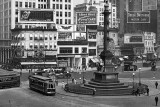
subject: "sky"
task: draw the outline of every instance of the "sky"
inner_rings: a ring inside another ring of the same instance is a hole
[[[84,3],[84,0],[73,0],[73,2],[74,6],[78,4],[80,4]]]

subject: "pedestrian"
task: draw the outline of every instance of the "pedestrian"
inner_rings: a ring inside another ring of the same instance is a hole
[[[156,107],[158,104],[158,97],[156,95],[155,99]]]
[[[146,90],[147,92],[147,96],[149,96],[149,88],[147,86]]]
[[[95,87],[93,90],[93,95],[95,95],[96,91]]]
[[[158,84],[157,80],[155,83],[156,88],[157,90]]]
[[[137,91],[137,93],[140,97],[140,90],[138,86]]]
[[[63,80],[62,82],[62,88],[64,89],[65,88],[65,84]]]
[[[56,86],[58,86],[58,79],[55,80]]]

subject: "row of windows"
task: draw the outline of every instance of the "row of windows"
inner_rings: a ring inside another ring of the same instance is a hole
[[[54,3],[55,1],[58,2],[62,2],[62,0],[53,0]],[[65,0],[65,2],[71,3],[71,0]]]
[[[63,9],[63,8],[62,4],[53,4],[53,7],[51,8],[56,9]],[[71,10],[71,5],[69,5],[65,4],[65,10],[68,10],[66,9]]]
[[[56,24],[62,24],[62,22],[63,24],[62,19],[56,19]],[[71,24],[71,19],[65,19],[65,24]]]
[[[38,4],[38,8],[42,9],[46,9],[47,7],[47,5],[45,4]]]
[[[64,48],[66,47],[61,47],[59,53],[73,53],[73,48],[72,47],[68,48],[69,47]],[[86,47],[82,47],[82,49],[81,53],[87,53],[87,48]],[[77,47],[74,48],[74,53],[79,53],[79,48]]]
[[[28,7],[35,8],[35,2],[25,2],[25,7]],[[16,1],[15,3],[15,7],[22,7],[23,6],[23,2],[20,2]]]
[[[56,11],[56,16],[58,17],[60,17],[58,16],[63,17],[62,12],[63,11],[58,12],[60,11]],[[71,17],[71,12],[65,12],[65,17]]]
[[[46,2],[48,0],[37,0],[40,2]]]

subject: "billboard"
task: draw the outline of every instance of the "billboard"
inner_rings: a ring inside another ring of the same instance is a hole
[[[72,32],[59,32],[58,34],[58,38],[59,40],[72,39]]]
[[[127,12],[127,23],[150,23],[150,12],[148,11],[131,11]]]
[[[46,22],[53,22],[54,21],[53,18],[53,10],[20,10],[19,13],[19,21],[17,22],[28,23],[32,22],[30,23],[35,22],[43,22],[41,23]]]
[[[78,24],[97,24],[97,13],[95,12],[78,12],[76,13],[77,15],[77,21],[76,19],[77,23]]]
[[[143,39],[142,35],[136,36],[138,35],[135,36],[131,35],[127,35],[125,36],[124,37],[124,43],[132,43],[136,44],[139,43],[143,43]]]

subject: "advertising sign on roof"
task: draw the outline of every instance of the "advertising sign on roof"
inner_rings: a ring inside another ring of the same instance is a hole
[[[131,11],[127,12],[127,23],[150,23],[150,12],[148,11]]]
[[[47,22],[53,22],[54,21],[53,18],[53,9],[52,11],[50,10],[30,10],[26,9],[28,10],[20,10],[19,15],[19,22],[26,23],[40,22],[44,22],[42,23]]]
[[[79,12],[75,13],[77,14],[77,24],[97,24],[97,13],[95,12]]]

